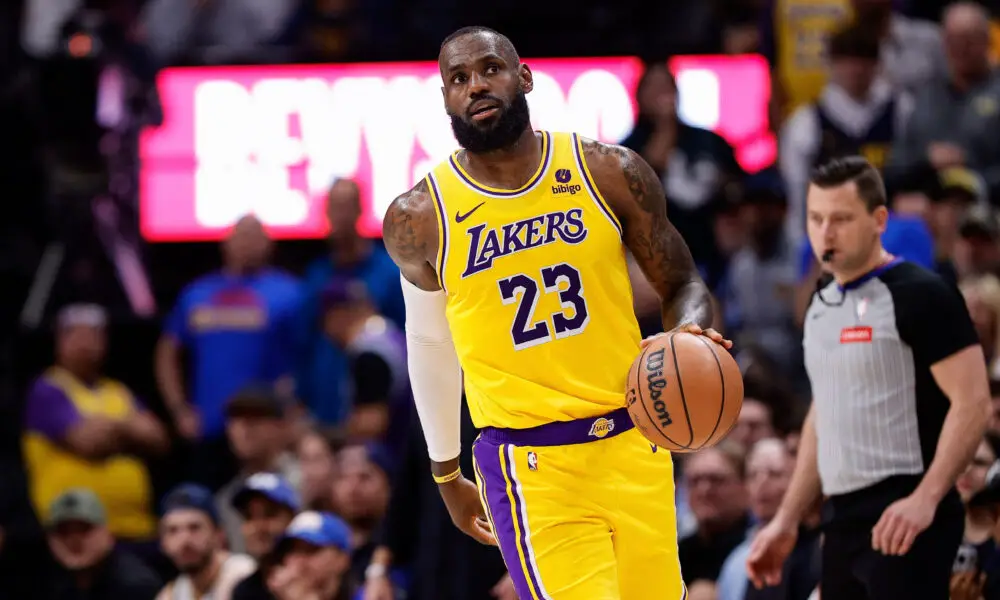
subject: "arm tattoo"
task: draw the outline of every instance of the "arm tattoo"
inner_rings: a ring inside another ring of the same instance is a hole
[[[607,201],[611,204],[623,226],[624,242],[662,300],[664,327],[671,328],[680,323],[694,322],[703,327],[711,326],[712,308],[707,288],[702,281],[686,243],[667,217],[665,196],[659,178],[650,166],[635,153],[625,148],[587,140],[584,144],[584,151],[592,163],[595,174],[604,185],[598,184]]]
[[[395,199],[388,209],[383,221],[383,239],[387,250],[406,278],[420,287],[433,290],[439,288],[432,263],[435,259],[437,239],[437,221],[425,181],[421,180],[413,189]]]

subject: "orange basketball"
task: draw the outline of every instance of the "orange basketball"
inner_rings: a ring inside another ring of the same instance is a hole
[[[704,336],[681,332],[658,337],[645,348],[630,368],[626,390],[626,402],[631,418],[639,430],[651,443],[674,452],[693,452],[716,444],[726,436],[735,424],[741,409],[744,390],[741,372],[734,359],[726,349]]]

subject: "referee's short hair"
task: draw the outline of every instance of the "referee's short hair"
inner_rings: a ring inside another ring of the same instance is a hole
[[[836,158],[820,165],[813,170],[810,180],[812,184],[822,189],[833,188],[854,181],[858,195],[870,213],[877,208],[887,205],[887,195],[883,181],[877,169],[863,157],[856,155]]]

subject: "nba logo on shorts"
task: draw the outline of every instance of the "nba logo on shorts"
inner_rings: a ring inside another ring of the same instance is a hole
[[[538,466],[538,462],[536,453],[530,450],[527,454],[527,462],[529,470],[533,471],[537,471]]]
[[[594,421],[588,435],[601,439],[605,437],[613,431],[614,427],[614,420],[601,417]]]

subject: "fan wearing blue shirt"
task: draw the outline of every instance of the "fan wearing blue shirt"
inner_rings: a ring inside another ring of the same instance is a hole
[[[406,319],[398,269],[380,242],[362,237],[358,231],[358,222],[361,216],[360,190],[355,182],[341,178],[332,185],[327,198],[327,215],[330,226],[330,254],[315,260],[306,271],[303,283],[305,303],[298,323],[305,342],[305,356],[297,377],[297,395],[308,405],[315,419],[327,424],[340,423],[348,415],[351,395],[348,357],[322,331],[322,294],[334,278],[362,281],[369,298],[379,313],[392,321],[402,330]]]
[[[301,306],[301,290],[298,281],[287,273],[265,266],[272,245],[260,222],[249,215],[238,222],[222,246],[224,266],[221,271],[203,276],[186,287],[166,320],[156,353],[155,367],[158,386],[181,436],[196,443],[195,468],[199,470],[199,480],[214,489],[231,478],[231,459],[224,437],[224,405],[233,394],[251,384],[276,384],[287,381],[289,387],[299,353],[295,318]],[[188,358],[185,370],[181,351]]]

